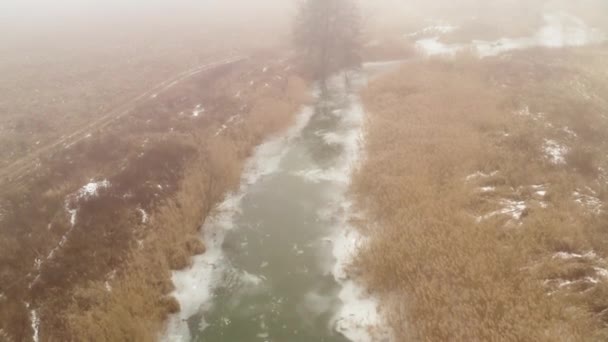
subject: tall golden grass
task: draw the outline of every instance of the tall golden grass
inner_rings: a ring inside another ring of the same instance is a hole
[[[608,83],[599,72],[608,66],[597,58],[597,49],[578,51],[525,51],[509,57],[481,60],[463,56],[452,60],[407,63],[397,72],[373,80],[362,94],[369,116],[366,134],[366,158],[356,175],[352,187],[359,206],[367,213],[367,220],[361,224],[362,231],[370,237],[370,243],[363,248],[354,265],[371,292],[380,296],[388,323],[399,341],[602,341],[608,339],[606,290],[608,283],[593,267],[606,267],[608,232],[604,230],[607,214],[593,214],[573,200],[573,191],[587,187],[604,194],[607,186],[594,177],[595,165],[605,165],[608,157],[600,152],[608,141],[608,131],[600,131],[608,124],[602,115],[607,113],[605,92],[589,99],[586,95],[573,93],[571,81],[578,78],[602,90]],[[542,148],[545,138],[567,141],[570,151],[567,165],[554,165],[548,161]],[[504,200],[521,201],[527,205],[519,220],[500,214],[478,219],[504,206]],[[592,250],[598,255],[592,261],[581,258],[566,260],[554,257],[557,252],[585,253]],[[533,113],[544,112],[544,120],[514,114],[528,105]],[[570,126],[579,137],[566,140],[561,124]],[[541,199],[532,186],[543,184],[548,191]],[[492,176],[465,179],[478,170]],[[552,286],[566,280],[574,281],[573,285]],[[484,193],[481,187],[494,187]]]

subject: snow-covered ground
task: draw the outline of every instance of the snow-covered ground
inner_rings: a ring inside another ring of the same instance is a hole
[[[537,47],[559,48],[570,46],[580,46],[599,43],[606,39],[606,35],[597,29],[588,26],[581,19],[559,11],[558,13],[548,13],[543,16],[544,24],[534,36],[515,38],[503,38],[493,41],[474,40],[467,44],[448,44],[441,42],[441,34],[449,32],[457,28],[450,26],[440,26],[444,29],[429,27],[419,32],[436,32],[435,36],[417,40],[415,45],[420,52],[428,56],[443,55],[450,56],[462,51],[468,51],[472,52],[481,58],[498,55],[509,51]],[[410,35],[415,37],[421,33],[417,32]]]

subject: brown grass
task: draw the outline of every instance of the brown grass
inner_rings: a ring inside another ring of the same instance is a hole
[[[604,96],[582,100],[582,94],[573,94],[571,80],[582,79],[600,88],[608,85],[597,72],[606,68],[606,62],[598,60],[596,49],[576,51],[526,51],[507,58],[480,60],[463,57],[457,60],[410,63],[397,72],[373,81],[363,95],[370,116],[366,139],[366,159],[355,178],[353,188],[361,208],[365,208],[369,219],[361,228],[372,238],[358,258],[356,265],[369,289],[382,299],[387,319],[398,340],[448,341],[602,341],[608,339],[605,293],[608,283],[593,267],[606,267],[608,236],[605,231],[606,214],[594,214],[575,202],[572,193],[587,186],[598,194],[605,192],[606,183],[598,182],[594,168],[607,162],[604,152],[608,138],[604,114],[608,112]],[[567,166],[552,165],[545,156],[542,147],[545,138],[559,140],[571,148]],[[499,214],[477,221],[479,217],[504,207],[504,200],[523,201],[527,207],[518,220]],[[564,260],[552,256],[561,251],[584,254],[592,249],[598,258]],[[544,112],[546,119],[538,120],[513,114],[526,104],[533,113]],[[477,171],[498,173],[490,177],[465,180],[467,176]],[[579,131],[577,139],[563,136],[562,124]],[[539,198],[532,186],[546,184],[546,198]],[[566,279],[577,283],[559,288],[554,283]],[[495,190],[482,193],[480,187],[493,186]],[[595,277],[597,284],[585,281],[585,277]]]

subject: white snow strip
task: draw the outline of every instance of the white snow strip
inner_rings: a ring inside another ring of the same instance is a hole
[[[39,332],[40,320],[39,318],[36,310],[31,310],[30,313],[31,326],[33,331],[32,339],[34,342],[38,342],[40,341],[39,336]]]
[[[465,178],[466,181],[470,181],[481,178],[488,178],[493,177],[498,174],[498,171],[494,171],[490,173],[485,173],[481,171],[478,171],[474,173],[469,175]]]
[[[581,193],[580,190],[573,192],[574,201],[587,209],[591,212],[595,214],[600,214],[603,210],[603,203],[600,199],[595,196]]]
[[[149,220],[149,216],[147,212],[143,209],[142,208],[138,208],[137,211],[140,213],[141,217],[141,222],[142,224],[146,224]]]
[[[569,260],[574,259],[595,259],[597,256],[595,252],[594,251],[590,251],[584,254],[580,254],[567,252],[559,252],[554,254],[552,258],[555,259]]]
[[[338,295],[343,304],[333,318],[333,324],[336,330],[353,342],[370,342],[380,340],[391,340],[391,334],[386,325],[380,312],[380,305],[377,299],[365,291],[364,287],[359,284],[356,279],[351,278],[348,271],[348,267],[359,252],[360,248],[365,245],[366,239],[348,222],[352,215],[352,203],[347,201],[344,193],[336,196],[337,207],[320,213],[321,217],[338,217],[339,221],[333,236],[325,240],[332,242],[332,253],[336,261],[331,272],[336,280],[342,287]]]
[[[328,208],[327,213],[320,213],[321,216],[339,218],[331,240],[333,245],[332,252],[336,262],[332,270],[333,276],[342,287],[339,293],[339,297],[342,302],[342,306],[334,316],[333,321],[335,329],[353,342],[370,342],[378,340],[378,336],[371,333],[371,329],[376,329],[378,334],[386,337],[390,335],[389,331],[384,329],[386,325],[379,310],[379,304],[376,298],[367,293],[363,286],[350,276],[347,271],[347,267],[351,264],[359,249],[366,241],[349,222],[354,215],[352,211],[352,204],[347,198],[348,185],[355,168],[361,157],[361,135],[365,114],[359,98],[355,95],[351,95],[351,106],[340,115],[347,128],[347,133],[342,133],[341,143],[344,147],[342,160],[338,162],[337,168],[345,178],[346,182],[336,182],[338,189],[331,190],[336,202],[335,208]]]
[[[566,163],[565,157],[569,150],[567,146],[561,144],[554,140],[546,139],[543,146],[543,150],[551,162],[556,165],[561,165]]]
[[[481,190],[479,191],[483,193],[494,192],[496,189],[496,187],[492,186],[485,186],[487,187],[482,187],[478,190]]]
[[[521,220],[522,217],[527,207],[524,201],[515,201],[506,199],[501,201],[503,208],[485,215],[477,218],[477,222],[480,222],[498,215],[504,215],[511,216],[515,220]]]

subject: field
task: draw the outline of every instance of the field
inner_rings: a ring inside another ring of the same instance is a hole
[[[406,63],[400,70],[373,81],[363,94],[369,117],[365,142],[365,160],[354,180],[353,191],[366,218],[359,227],[370,239],[354,266],[372,293],[381,297],[387,319],[398,340],[451,341],[603,341],[607,339],[608,305],[607,218],[605,208],[608,160],[606,153],[608,118],[607,46],[572,49],[532,49],[482,60],[465,54],[452,58]]]

